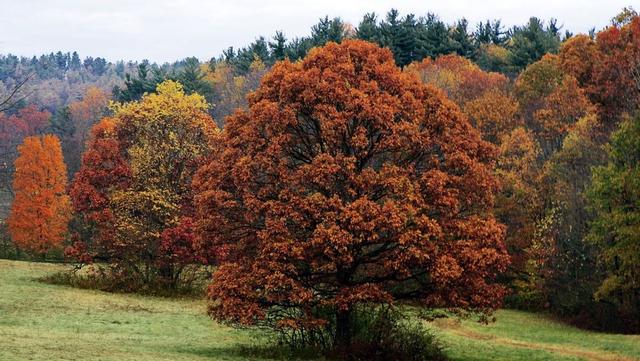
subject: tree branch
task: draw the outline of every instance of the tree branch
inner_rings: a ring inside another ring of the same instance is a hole
[[[32,93],[28,93],[15,99],[17,96],[20,90],[36,73],[31,73],[26,76],[23,80],[17,83],[6,98],[0,101],[0,113],[9,110],[22,100],[28,97]]]

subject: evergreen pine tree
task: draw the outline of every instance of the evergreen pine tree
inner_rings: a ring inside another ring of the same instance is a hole
[[[271,61],[273,62],[283,60],[286,58],[286,46],[287,40],[285,36],[282,31],[277,31],[273,38],[273,42],[269,42],[269,48],[271,52]]]
[[[70,65],[70,68],[73,70],[79,70],[81,67],[81,63],[80,58],[77,52],[75,50],[72,54]]]
[[[205,75],[201,70],[199,60],[195,57],[191,57],[184,60],[185,64],[181,72],[176,76],[176,80],[182,84],[184,91],[188,94],[197,93],[205,97],[209,102],[213,97],[213,90],[210,84],[204,80]]]
[[[468,21],[464,18],[457,21],[451,32],[451,43],[454,50],[457,54],[464,57],[471,58],[475,52],[476,48],[473,43],[472,38],[468,31]]]
[[[374,12],[365,14],[356,31],[356,38],[376,43],[381,44],[381,34],[380,29],[377,23],[377,16]]]

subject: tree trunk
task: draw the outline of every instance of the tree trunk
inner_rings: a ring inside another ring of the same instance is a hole
[[[348,348],[351,344],[352,331],[351,328],[351,309],[349,308],[345,310],[338,310],[336,316],[336,331],[335,335],[334,344],[337,348]]]
[[[173,290],[178,282],[175,282],[174,277],[173,271],[171,265],[163,265],[158,268],[158,273],[161,279],[161,281],[165,287],[168,287]]]

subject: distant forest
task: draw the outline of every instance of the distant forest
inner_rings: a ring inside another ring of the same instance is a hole
[[[428,57],[435,58],[441,55],[456,54],[474,61],[484,70],[500,72],[514,76],[526,66],[538,60],[546,53],[557,53],[561,42],[572,36],[571,32],[562,28],[556,19],[546,21],[533,17],[525,24],[507,29],[497,20],[490,20],[471,26],[465,18],[448,25],[431,12],[424,16],[409,14],[403,16],[396,10],[391,10],[383,18],[373,13],[366,14],[357,26],[345,22],[339,18],[324,17],[311,27],[310,36],[288,39],[283,32],[277,31],[272,37],[260,36],[252,43],[240,49],[230,47],[217,57],[207,60],[190,57],[171,63],[158,64],[145,61],[139,62],[125,61],[109,62],[103,58],[87,56],[83,60],[77,52],[59,52],[30,57],[7,54],[0,55],[0,79],[4,92],[26,77],[32,76],[24,90],[29,96],[21,106],[34,103],[51,112],[82,98],[87,86],[95,86],[113,95],[114,100],[125,101],[137,99],[146,91],[153,91],[156,84],[165,79],[181,80],[187,90],[202,92],[215,107],[217,98],[223,98],[206,77],[220,66],[230,67],[229,72],[233,77],[254,77],[277,61],[287,59],[293,61],[303,58],[312,48],[349,38],[366,40],[388,48],[393,52],[397,65],[402,67]],[[589,33],[592,38],[595,33],[595,29]]]
[[[556,18],[546,21],[533,17],[525,24],[507,29],[497,20],[489,20],[471,26],[465,18],[448,25],[436,15],[429,12],[425,17],[412,14],[402,15],[392,8],[383,18],[373,13],[367,13],[356,27],[338,18],[324,17],[311,27],[309,36],[289,39],[279,30],[272,37],[258,36],[254,42],[240,49],[228,48],[222,54],[207,61],[191,57],[172,63],[156,64],[145,60],[141,62],[125,61],[110,62],[100,57],[82,57],[76,52],[59,52],[30,57],[9,54],[0,56],[0,94],[7,93],[19,83],[28,78],[20,93],[19,102],[4,114],[9,117],[19,117],[23,108],[51,113],[51,124],[47,126],[31,126],[42,131],[51,131],[63,138],[76,138],[73,142],[67,141],[65,155],[71,177],[79,167],[82,144],[92,125],[107,112],[108,100],[123,102],[141,99],[143,94],[155,91],[157,85],[166,79],[179,80],[188,94],[196,92],[204,96],[210,105],[210,113],[219,126],[223,126],[225,117],[237,108],[246,106],[246,95],[257,88],[262,77],[276,61],[287,59],[294,61],[303,58],[312,48],[349,38],[355,38],[369,41],[391,50],[398,66],[404,67],[413,62],[448,54],[456,54],[471,60],[486,71],[499,72],[513,78],[528,65],[538,60],[546,53],[557,53],[562,42],[573,35],[560,27]],[[0,153],[6,160],[0,163],[0,184],[9,189],[15,147],[27,133],[11,136],[6,124],[0,130],[8,140]],[[87,106],[100,108],[85,112],[84,119],[74,121],[70,110],[79,107],[91,87],[92,98],[84,102],[98,102]],[[72,134],[83,131],[83,135]]]

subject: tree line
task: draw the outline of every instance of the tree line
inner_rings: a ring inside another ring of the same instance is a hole
[[[70,105],[81,101],[85,95],[95,96],[96,89],[102,90],[106,99],[98,108],[105,109],[109,100],[124,102],[138,100],[146,93],[154,92],[157,85],[168,79],[180,82],[187,93],[199,92],[210,103],[209,114],[223,127],[223,119],[237,108],[246,106],[246,95],[257,88],[261,78],[274,63],[283,59],[298,60],[305,56],[311,48],[323,45],[330,41],[339,42],[348,38],[357,38],[373,42],[392,51],[397,65],[401,66],[430,57],[454,53],[473,60],[485,70],[502,72],[512,77],[525,66],[541,58],[544,54],[557,52],[562,38],[570,36],[568,31],[563,36],[556,20],[552,19],[546,23],[533,17],[527,24],[505,29],[499,20],[488,20],[471,29],[464,18],[449,26],[433,14],[418,16],[411,14],[401,16],[397,10],[391,10],[382,18],[372,13],[366,14],[356,28],[338,18],[325,17],[312,27],[310,36],[288,40],[280,30],[270,39],[261,36],[247,46],[239,49],[229,48],[220,55],[204,62],[192,57],[171,63],[159,64],[143,61],[139,63],[119,61],[112,63],[100,57],[82,57],[76,52],[57,52],[29,58],[9,54],[0,56],[0,94],[7,93],[17,85],[28,79],[22,88],[22,95],[11,108],[4,111],[5,116],[19,117],[20,108],[33,106],[52,114],[52,126],[46,131],[53,132],[61,138],[70,176],[77,171],[88,128],[100,118],[100,109],[93,111],[97,115],[90,119],[71,120]],[[0,155],[3,174],[2,188],[10,191],[10,175],[16,154],[16,143],[31,133],[5,127],[3,137],[9,139]],[[77,128],[85,129],[79,135],[73,135]],[[76,124],[89,121],[88,125]]]

